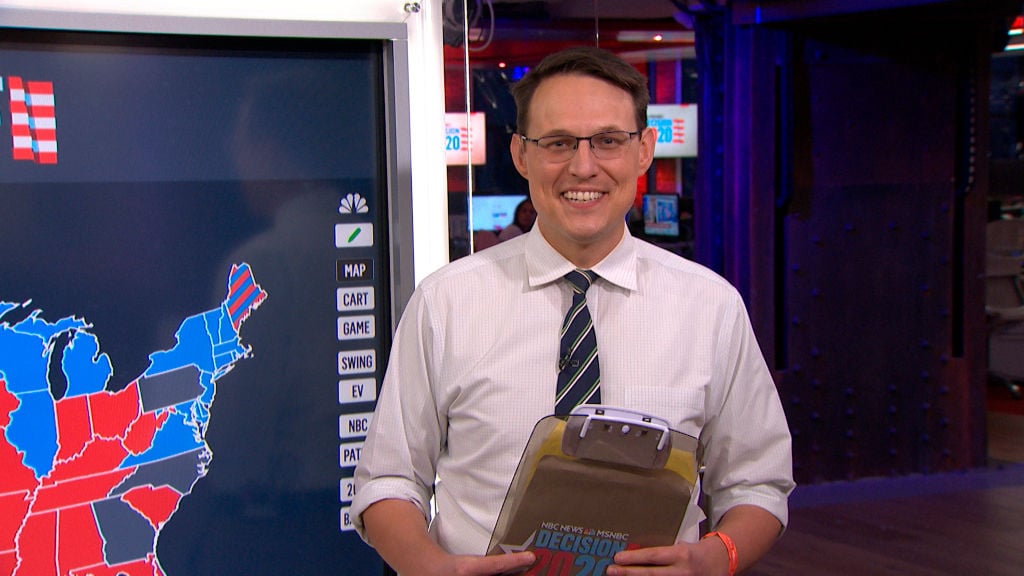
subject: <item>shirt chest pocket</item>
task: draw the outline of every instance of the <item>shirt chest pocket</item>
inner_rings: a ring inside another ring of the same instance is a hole
[[[615,401],[610,398],[604,403],[620,406],[662,418],[669,422],[670,428],[697,438],[706,421],[705,412],[705,391],[703,387],[636,385],[632,385],[616,395]]]

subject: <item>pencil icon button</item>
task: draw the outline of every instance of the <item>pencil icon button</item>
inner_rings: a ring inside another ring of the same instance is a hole
[[[373,223],[352,223],[350,224],[336,224],[335,231],[335,237],[336,247],[340,248],[357,247],[368,247],[373,246]]]

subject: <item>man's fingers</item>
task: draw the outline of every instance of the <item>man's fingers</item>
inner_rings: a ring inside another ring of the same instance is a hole
[[[465,573],[481,576],[493,576],[516,573],[532,565],[536,559],[532,552],[515,552],[517,553],[493,555],[478,557],[474,557],[472,563],[473,568]]]
[[[618,552],[614,557],[615,563],[619,565],[638,566],[663,566],[672,565],[681,560],[680,556],[685,553],[685,549],[680,550],[676,547],[670,546],[658,547],[642,548]]]

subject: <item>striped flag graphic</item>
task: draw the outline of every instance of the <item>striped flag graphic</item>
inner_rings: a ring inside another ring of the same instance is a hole
[[[225,302],[232,325],[236,331],[254,309],[258,307],[265,299],[267,294],[255,281],[248,263],[234,264],[229,275],[227,300]]]
[[[43,164],[57,164],[57,146],[54,89],[51,81],[35,81],[23,82],[22,77],[10,76],[8,80],[11,120],[12,152],[14,160],[25,160]]]
[[[686,139],[685,120],[681,118],[674,118],[672,121],[672,142],[679,144],[685,143]]]

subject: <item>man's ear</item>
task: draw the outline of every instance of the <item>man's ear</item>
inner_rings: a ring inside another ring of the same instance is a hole
[[[655,128],[649,126],[640,133],[640,153],[639,160],[640,174],[646,173],[653,161],[655,144],[657,140],[657,132]]]
[[[525,157],[525,143],[519,134],[513,133],[511,137],[510,146],[510,154],[517,170],[523,178],[528,178],[528,170]]]

